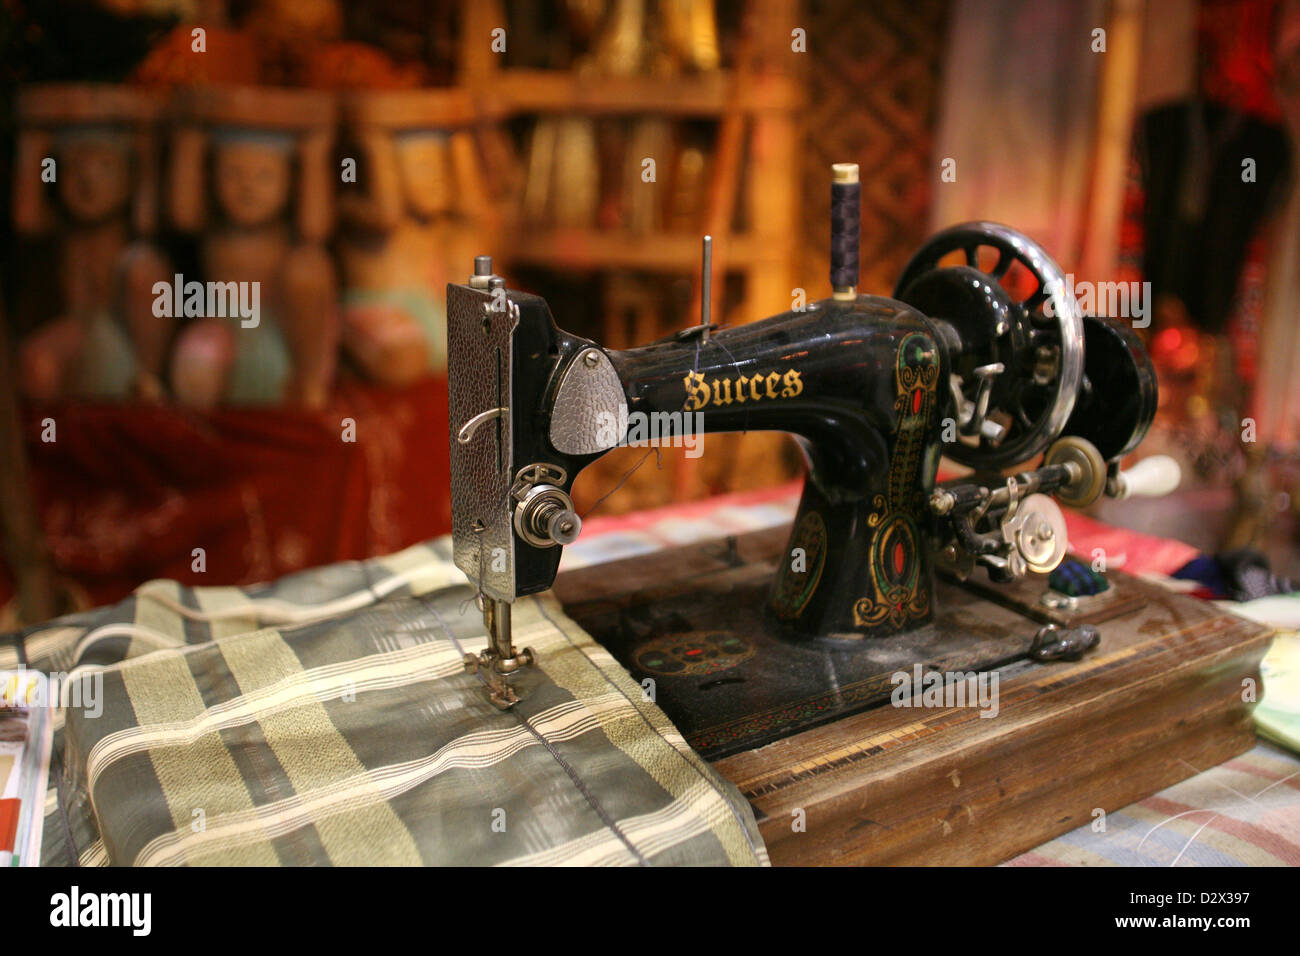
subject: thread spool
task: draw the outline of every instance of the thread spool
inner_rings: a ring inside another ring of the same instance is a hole
[[[856,299],[856,289],[859,279],[860,208],[861,190],[858,163],[838,163],[832,165],[831,211],[830,277],[834,300],[851,301]]]

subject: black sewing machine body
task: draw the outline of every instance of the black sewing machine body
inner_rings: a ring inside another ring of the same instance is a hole
[[[774,862],[994,863],[1187,776],[1190,766],[1239,754],[1255,741],[1242,681],[1256,681],[1267,630],[1115,571],[1076,562],[1052,576],[1068,549],[1061,506],[1086,507],[1102,495],[1163,494],[1177,486],[1177,466],[1160,456],[1120,469],[1152,423],[1157,397],[1155,376],[1141,341],[1121,320],[1083,316],[1059,267],[1031,240],[1001,225],[971,222],[936,234],[907,264],[890,298],[857,295],[857,167],[839,165],[832,186],[831,298],[748,325],[716,330],[707,317],[660,342],[620,352],[563,331],[541,298],[509,290],[481,256],[468,283],[447,287],[454,553],[476,592],[488,638],[486,650],[465,660],[497,706],[507,708],[530,693],[532,653],[511,641],[512,602],[551,587],[567,615],[613,655],[695,751],[736,784],[754,808]],[[562,549],[581,529],[569,495],[578,473],[655,415],[692,432],[782,430],[796,437],[809,468],[793,524],[557,573]],[[971,473],[936,482],[941,457],[968,467]],[[709,302],[709,239],[705,237],[701,302]],[[807,818],[810,838],[791,830],[791,818]]]
[[[746,626],[768,642],[765,702],[816,687],[879,678],[878,665],[928,657],[991,666],[1008,648],[962,649],[961,634],[999,629],[977,617],[936,620],[936,567],[961,580],[983,565],[994,582],[1009,583],[1054,569],[1066,553],[1066,526],[1056,500],[1076,506],[1132,490],[1118,463],[1140,442],[1154,415],[1157,385],[1145,352],[1135,334],[1116,320],[1083,317],[1058,266],[1031,240],[995,223],[973,223],[944,230],[923,247],[907,265],[892,298],[857,294],[855,177],[832,186],[832,297],[747,325],[716,330],[707,319],[660,342],[620,352],[560,329],[542,298],[508,289],[481,256],[468,283],[447,286],[454,560],[476,587],[490,637],[488,650],[466,664],[484,676],[495,703],[506,708],[518,699],[509,678],[533,658],[510,641],[511,602],[554,585],[563,546],[576,538],[581,525],[569,495],[578,472],[652,420],[663,437],[779,429],[796,437],[809,465],[803,493],[785,548],[772,563],[759,620],[747,611]],[[649,658],[640,652],[656,634],[621,635],[605,641],[635,674]],[[974,475],[935,486],[941,454],[974,468]],[[1016,266],[1031,280],[1015,295],[1002,279]],[[1096,635],[1067,633],[1060,646],[1087,645]],[[1038,467],[1006,474],[1042,454]],[[895,644],[876,662],[882,638]],[[755,603],[751,580],[744,599]]]
[[[653,345],[625,351],[606,350],[557,328],[543,299],[509,292],[505,309],[490,314],[492,297],[467,286],[451,286],[448,293],[451,328],[475,329],[484,322],[507,324],[515,316],[509,376],[502,355],[501,395],[510,379],[512,415],[499,419],[515,473],[541,463],[564,472],[554,485],[567,494],[580,470],[611,448],[609,426],[621,443],[626,421],[641,415],[704,433],[777,429],[797,436],[808,460],[809,477],[789,546],[795,556],[775,584],[771,610],[795,631],[809,635],[901,629],[929,620],[933,573],[922,533],[929,520],[924,506],[938,466],[938,432],[948,396],[937,387],[947,373],[947,358],[930,321],[903,302],[863,295],[847,303],[829,299],[746,326],[717,331],[705,342],[700,328]],[[560,548],[531,546],[503,528],[495,539],[466,530],[485,516],[462,513],[457,539],[471,542],[471,566],[492,564],[490,548],[513,549],[514,597],[550,588],[558,567]],[[503,572],[496,577],[500,589],[492,597],[511,590]],[[453,349],[475,347],[453,333]],[[469,457],[476,453],[454,445],[453,454]],[[483,399],[496,401],[489,387]]]

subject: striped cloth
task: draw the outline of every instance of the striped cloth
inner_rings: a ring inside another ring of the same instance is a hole
[[[43,864],[280,864],[767,864],[749,805],[700,759],[621,667],[544,596],[517,601],[513,616],[515,641],[534,649],[539,661],[518,683],[524,700],[506,713],[492,706],[477,679],[463,671],[462,656],[486,646],[483,625],[463,576],[449,562],[449,541],[442,539],[383,559],[329,566],[256,588],[183,588],[173,582],[151,581],[122,603],[9,636],[0,643],[0,670],[22,664],[48,672],[70,672],[56,739],[42,850]]]

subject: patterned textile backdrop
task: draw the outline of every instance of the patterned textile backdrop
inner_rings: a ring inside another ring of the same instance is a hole
[[[862,193],[861,291],[888,295],[908,258],[926,238],[932,187],[938,172],[932,165],[932,148],[939,101],[950,0],[882,0],[866,4],[856,0],[814,0],[804,6],[810,42],[817,42],[815,65],[807,72],[807,111],[803,154],[802,189],[805,210],[802,222],[804,253],[800,276],[811,284],[810,299],[827,293],[830,164],[854,160],[861,165]]]

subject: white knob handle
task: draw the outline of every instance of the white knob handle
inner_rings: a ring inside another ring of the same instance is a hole
[[[1158,455],[1143,459],[1130,470],[1119,472],[1119,493],[1116,497],[1121,499],[1131,496],[1160,497],[1169,494],[1178,488],[1181,480],[1181,468],[1171,456]]]

